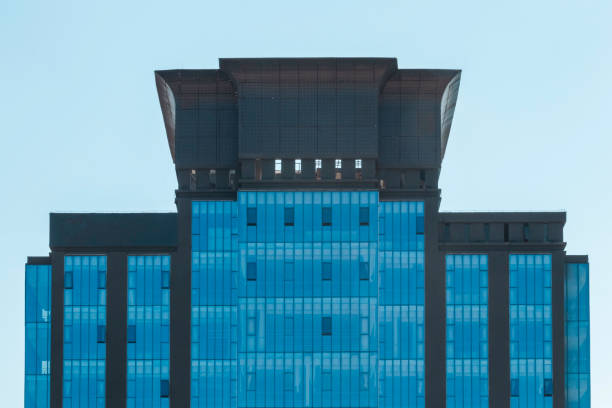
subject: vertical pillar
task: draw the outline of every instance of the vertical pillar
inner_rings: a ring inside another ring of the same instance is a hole
[[[107,277],[106,281],[107,299],[106,364],[105,393],[105,405],[109,408],[120,408],[126,406],[127,346],[127,256],[125,252],[108,252],[107,257]]]
[[[51,254],[52,276],[51,323],[51,367],[50,390],[50,408],[61,408],[63,400],[63,335],[64,313],[64,253],[53,251]]]
[[[171,319],[170,334],[170,407],[188,408],[190,404],[190,382],[191,356],[190,352],[191,342],[191,248],[191,199],[176,197],[178,216],[178,230],[177,251],[172,257],[171,264],[170,285],[171,289],[170,298],[170,315]]]
[[[425,407],[430,408],[444,407],[446,402],[446,325],[445,272],[443,256],[438,247],[438,220],[439,196],[425,199]]]
[[[505,251],[491,251],[489,255],[489,353],[489,408],[510,408],[510,377],[509,334],[509,254]]]
[[[553,347],[553,406],[556,408],[565,408],[565,301],[564,297],[565,289],[565,255],[563,251],[556,251],[552,253],[552,313]]]

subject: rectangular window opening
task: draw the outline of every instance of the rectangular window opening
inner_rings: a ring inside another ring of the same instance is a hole
[[[517,379],[511,379],[511,396],[514,397],[518,397],[519,395],[519,380]]]
[[[251,208],[247,208],[247,226],[256,226],[257,224],[257,208],[253,207],[249,207]]]
[[[98,289],[105,289],[106,287],[106,272],[104,271],[99,271],[98,274]]]
[[[528,242],[529,240],[529,225],[528,223],[524,223],[523,226],[523,240],[524,242]]]
[[[282,160],[280,159],[275,159],[275,163],[274,170],[275,175],[280,175],[282,172]]]
[[[363,226],[364,225],[369,225],[369,208],[367,207],[360,207],[359,210],[359,224]]]
[[[342,169],[342,160],[340,159],[335,159],[335,169]]]
[[[331,336],[332,334],[332,321],[331,317],[327,316],[321,318],[321,335],[324,336]]]
[[[169,396],[169,380],[161,380],[160,383],[160,397],[163,398],[168,398]]]
[[[322,207],[322,225],[325,226],[331,226],[332,224],[332,208],[330,207]]]
[[[136,343],[136,326],[134,325],[128,325],[127,332],[128,343]]]
[[[360,159],[356,159],[355,162],[355,169],[362,169],[362,160]]]
[[[256,263],[254,262],[248,262],[247,265],[247,280],[250,281],[255,281],[257,277]]]
[[[510,224],[506,223],[504,225],[504,242],[508,242],[509,240],[509,225]]]
[[[369,269],[369,263],[367,262],[360,262],[359,267],[359,279],[362,280],[369,280],[370,276]]]
[[[553,396],[553,383],[552,379],[544,379],[544,396],[550,397]]]
[[[106,327],[102,325],[98,325],[100,326],[97,326],[97,343],[105,343],[106,335]]]
[[[67,289],[72,289],[73,287],[73,273],[71,272],[65,272],[64,279],[64,288]]]
[[[301,159],[296,159],[295,162],[295,174],[301,174],[302,170],[302,163]]]
[[[284,225],[287,226],[294,226],[294,207],[286,207],[284,210]]]

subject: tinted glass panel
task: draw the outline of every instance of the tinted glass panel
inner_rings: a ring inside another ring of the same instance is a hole
[[[509,260],[510,345],[510,373],[512,390],[514,394],[511,398],[511,408],[539,408],[552,407],[552,396],[545,394],[544,390],[545,380],[553,380],[552,371],[552,317],[551,294],[551,255],[545,254],[511,254]]]
[[[41,408],[49,406],[50,388],[49,390],[50,370],[51,290],[51,265],[26,265],[25,276],[25,369],[24,408]]]
[[[169,338],[170,308],[169,303],[170,293],[165,281],[169,281],[171,261],[170,255],[148,255],[144,256],[128,256],[128,286],[127,371],[127,408],[147,407],[158,408],[165,408],[169,407],[168,390],[164,390],[164,384],[168,387],[169,373]]]
[[[67,275],[72,277],[73,283],[72,288],[64,290],[64,349],[63,356],[64,360],[63,375],[63,407],[67,408],[88,407],[103,407],[105,403],[106,313],[106,288],[100,288],[100,276],[106,276],[106,256],[65,256],[64,261],[64,279]]]
[[[446,256],[446,326],[447,408],[489,407],[488,387],[488,255],[454,254]]]
[[[566,363],[565,367],[566,399],[566,408],[589,408],[591,404],[590,363],[590,327],[589,304],[589,264],[584,263],[580,264],[567,264],[565,282],[565,327]]]

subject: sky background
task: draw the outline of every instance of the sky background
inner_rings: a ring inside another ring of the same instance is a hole
[[[463,70],[458,100],[440,181],[443,211],[567,210],[565,233],[568,254],[589,254],[591,265],[592,406],[605,407],[612,401],[610,298],[612,275],[604,260],[610,255],[612,236],[611,142],[612,1],[514,1],[510,2],[472,1],[261,1],[243,2],[197,1],[29,1],[7,0],[0,9],[0,184],[3,192],[0,207],[0,388],[4,407],[18,407],[23,405],[24,295],[24,265],[27,256],[48,254],[48,212],[175,211],[173,200],[176,181],[152,73],[157,69],[190,68],[218,68],[218,57],[398,57],[399,68],[439,68]]]

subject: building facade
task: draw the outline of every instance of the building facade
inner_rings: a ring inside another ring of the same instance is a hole
[[[566,213],[441,213],[438,181],[458,93],[460,71],[398,69],[395,58],[324,58],[320,59],[221,59],[219,69],[157,71],[155,77],[170,149],[177,173],[176,214],[50,214],[50,256],[28,258],[26,266],[26,344],[25,407],[136,407],[253,408],[259,407],[590,408],[589,271],[587,257],[566,255],[563,231]]]

